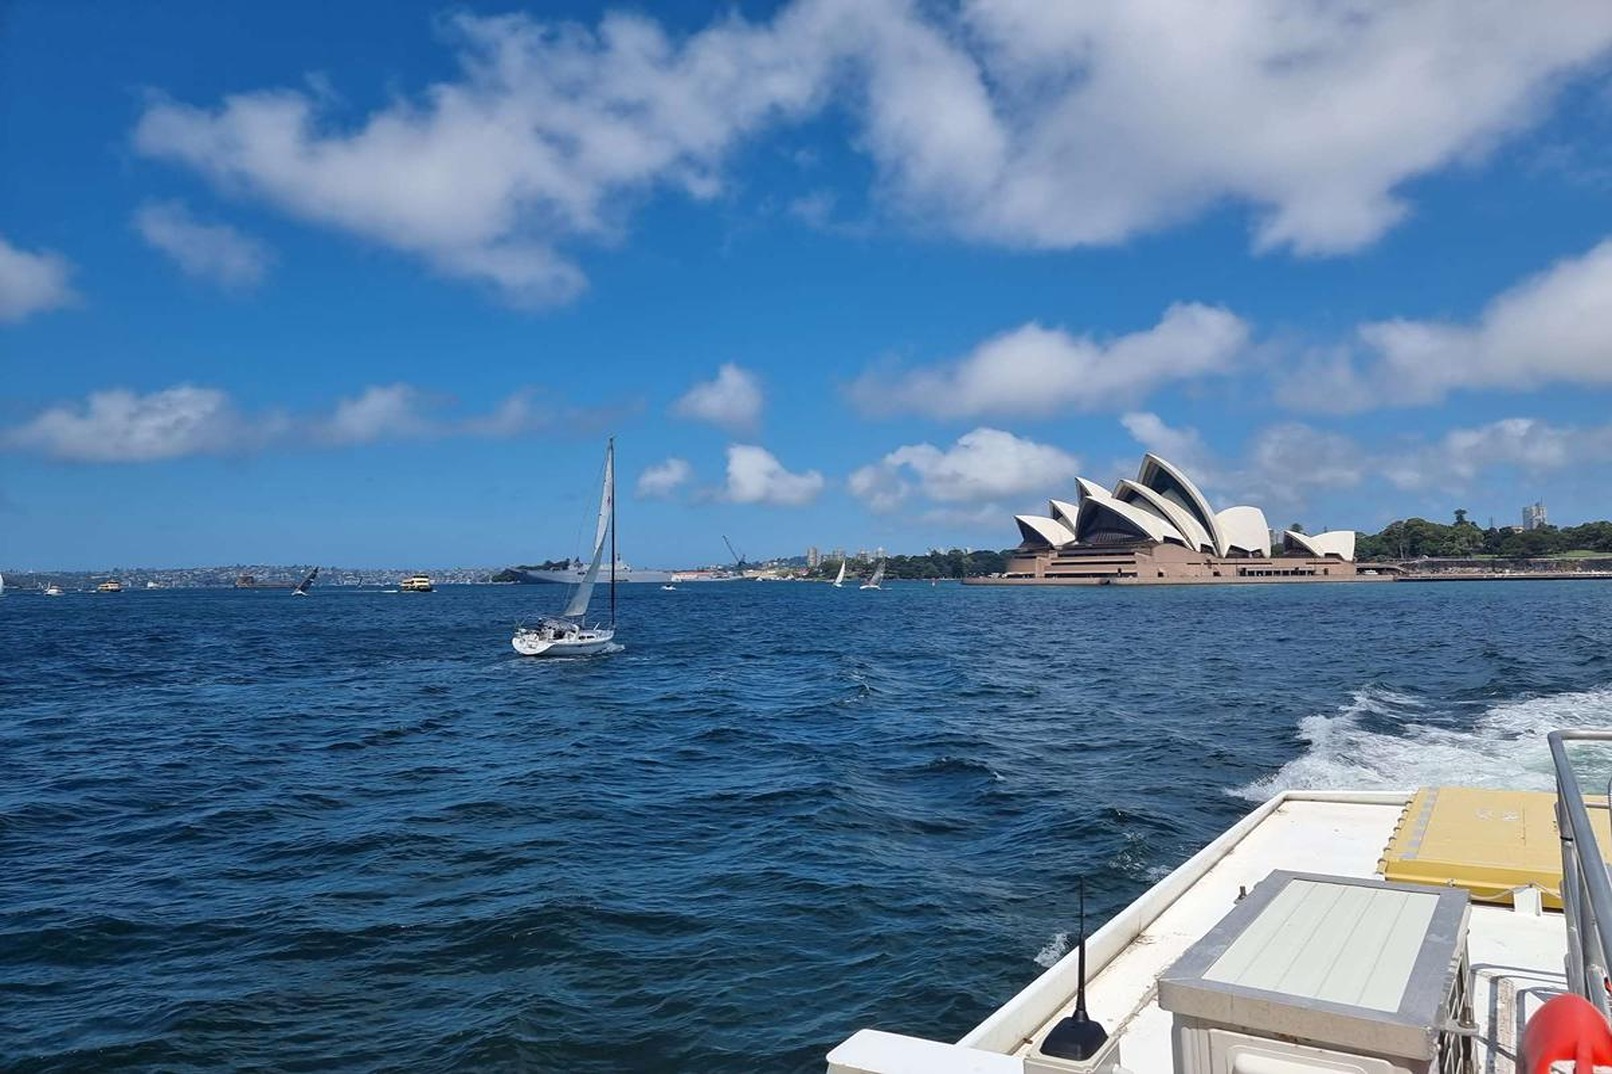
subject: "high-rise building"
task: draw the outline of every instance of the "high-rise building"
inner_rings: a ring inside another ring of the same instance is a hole
[[[820,566],[822,559],[819,549],[815,546],[809,546],[806,552],[806,559],[808,568],[816,568]]]
[[[1524,531],[1542,529],[1548,525],[1546,508],[1542,501],[1524,507],[1522,514],[1523,520],[1523,527]]]

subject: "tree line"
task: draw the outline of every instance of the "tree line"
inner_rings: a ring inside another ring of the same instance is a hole
[[[884,559],[887,578],[916,580],[924,579],[978,577],[1002,572],[1008,560],[1014,553],[1010,550],[999,551],[985,550],[967,551],[955,548],[947,551],[936,550],[920,555],[895,555]],[[837,574],[841,560],[837,559],[824,559],[819,567],[808,570],[805,576],[813,578],[832,578]],[[847,559],[848,576],[870,574],[873,568],[873,560]]]
[[[1473,557],[1538,558],[1573,552],[1600,552],[1612,555],[1612,521],[1599,521],[1568,527],[1545,526],[1538,529],[1522,531],[1498,527],[1481,528],[1467,519],[1465,510],[1457,511],[1455,523],[1443,524],[1420,518],[1395,521],[1376,534],[1358,534],[1356,548],[1357,559],[1377,561],[1423,558],[1469,558]]]

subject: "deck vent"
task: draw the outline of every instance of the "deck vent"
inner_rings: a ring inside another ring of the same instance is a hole
[[[1463,1074],[1470,1069],[1470,1044],[1465,1036],[1444,1032],[1446,1026],[1469,1021],[1466,950],[1468,898],[1464,890],[1275,871],[1259,884],[1159,979],[1159,1005],[1174,1015],[1173,1041],[1176,1071],[1188,1074]]]

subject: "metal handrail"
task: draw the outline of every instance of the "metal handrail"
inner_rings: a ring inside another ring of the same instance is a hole
[[[1612,742],[1612,730],[1557,730],[1547,735],[1556,776],[1558,825],[1563,857],[1562,901],[1569,935],[1568,954],[1569,984],[1612,1020],[1612,999],[1609,995],[1609,970],[1612,966],[1612,897],[1612,884],[1578,781],[1567,756],[1566,743],[1573,741]]]

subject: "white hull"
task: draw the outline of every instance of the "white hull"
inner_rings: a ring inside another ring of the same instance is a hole
[[[880,590],[883,588],[879,585],[865,584],[858,587],[862,590]]]
[[[563,632],[544,627],[533,629],[522,629],[517,631],[511,642],[513,649],[521,655],[559,657],[593,655],[604,651],[612,645],[615,631],[611,628],[582,629]]]

